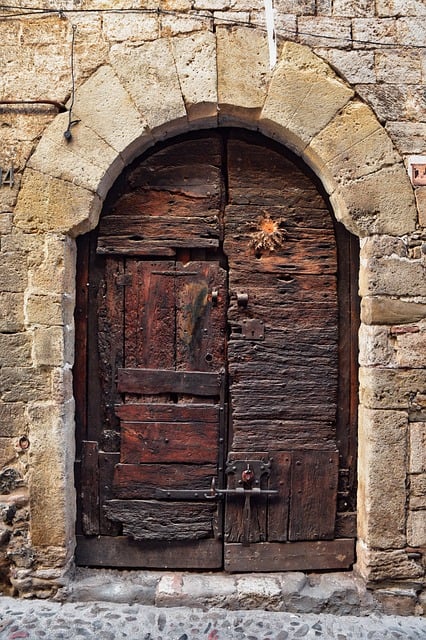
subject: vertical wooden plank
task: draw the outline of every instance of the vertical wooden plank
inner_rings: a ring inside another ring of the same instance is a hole
[[[82,530],[85,535],[95,535],[99,534],[99,508],[100,504],[99,495],[99,480],[98,457],[98,443],[93,441],[83,441],[82,445],[81,472],[82,478],[80,487],[81,491]]]
[[[120,535],[122,529],[121,525],[107,518],[104,510],[104,506],[107,500],[111,500],[114,496],[113,491],[113,479],[115,466],[120,462],[120,453],[106,453],[100,452],[98,457],[99,475],[99,488],[100,510],[99,519],[100,517],[100,525],[99,534],[109,536]]]
[[[274,542],[286,542],[288,538],[289,504],[290,498],[290,490],[291,452],[280,452],[273,452],[269,482],[269,488],[278,491],[278,496],[269,496],[268,503],[268,540]]]
[[[182,370],[207,371],[217,371],[224,367],[227,299],[226,282],[226,272],[220,268],[219,263],[201,262],[190,262],[185,265],[177,262],[176,275],[176,368]]]
[[[126,273],[129,283],[125,289],[125,367],[141,367],[174,369],[175,357],[175,311],[174,306],[175,290],[174,261],[146,262],[129,258],[126,267]]]
[[[76,446],[76,456],[80,457],[82,440],[87,439],[87,332],[89,293],[89,269],[90,233],[79,237],[77,241],[76,293],[76,303],[74,316],[76,341],[75,342],[75,355],[73,371],[73,389],[75,400]]]
[[[338,470],[338,451],[298,451],[293,454],[291,478],[291,491],[289,537],[289,541],[332,539],[334,536],[336,511],[337,482]]]

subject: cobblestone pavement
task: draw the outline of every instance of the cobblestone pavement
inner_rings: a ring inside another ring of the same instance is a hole
[[[86,639],[109,640],[277,640],[320,639],[347,640],[426,639],[426,618],[373,615],[367,617],[337,616],[326,614],[295,614],[255,610],[249,611],[231,611],[217,608],[205,611],[197,608],[159,608],[137,604],[121,604],[101,602],[60,604],[53,602],[29,600],[18,600],[0,596],[0,640],[35,639],[51,640]]]

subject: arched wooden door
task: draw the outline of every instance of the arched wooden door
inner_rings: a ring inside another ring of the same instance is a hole
[[[267,571],[348,568],[354,560],[355,514],[357,298],[353,275],[357,270],[356,241],[334,221],[314,179],[290,155],[256,134],[222,130],[184,137],[160,146],[128,169],[110,195],[97,230],[79,239],[76,326],[76,361],[74,372],[77,415],[78,540],[76,562],[91,565]]]

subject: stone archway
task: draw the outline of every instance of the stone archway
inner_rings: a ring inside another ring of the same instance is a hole
[[[41,567],[51,566],[50,549],[64,560],[55,560],[59,578],[73,553],[74,505],[70,468],[74,457],[72,384],[70,371],[73,357],[72,304],[75,284],[71,275],[75,249],[71,238],[96,227],[105,195],[125,166],[155,142],[191,129],[235,125],[259,131],[293,150],[315,171],[330,196],[335,215],[353,233],[364,238],[361,288],[364,326],[377,324],[377,308],[384,305],[397,323],[407,312],[412,317],[409,307],[395,309],[391,296],[405,296],[405,282],[386,276],[395,269],[388,239],[414,231],[417,220],[413,193],[402,162],[374,114],[333,71],[307,48],[290,42],[281,43],[278,65],[270,72],[266,36],[251,29],[218,27],[215,34],[208,32],[150,42],[136,49],[117,47],[110,60],[77,89],[73,117],[79,121],[72,129],[72,139],[67,142],[62,134],[67,128],[68,114],[59,114],[46,130],[26,168],[15,214],[15,224],[25,232],[39,234],[43,239],[44,261],[68,266],[61,282],[52,268],[43,285],[47,302],[54,296],[60,301],[61,320],[49,330],[35,328],[33,351],[39,372],[51,367],[51,377],[43,382],[50,390],[51,403],[45,415],[30,415],[32,441],[45,443],[34,449],[31,488],[31,539]],[[406,435],[410,397],[424,388],[424,373],[370,367],[365,353],[361,352],[361,381],[358,569],[366,579],[409,578],[421,576],[419,565],[406,555],[405,516]],[[382,394],[383,385],[399,390],[394,398]],[[389,478],[389,459],[393,460],[393,476]],[[45,447],[47,427],[49,450]]]

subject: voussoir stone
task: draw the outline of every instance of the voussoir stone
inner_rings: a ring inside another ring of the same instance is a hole
[[[216,36],[211,31],[193,33],[188,37],[171,39],[175,62],[183,97],[188,115],[189,121],[211,120],[216,121],[218,112],[217,105],[218,100],[217,95]]]
[[[399,158],[393,147],[391,140],[371,110],[361,102],[351,102],[314,138],[304,152],[302,157],[311,165],[319,169],[319,163],[322,167],[321,172],[323,182],[327,179],[330,183],[331,190],[333,182],[344,184],[397,162]]]
[[[29,232],[41,232],[58,231],[77,235],[90,229],[92,222],[98,219],[101,206],[101,200],[97,194],[66,181],[30,169],[26,169],[15,212],[15,223],[17,227]]]
[[[339,186],[331,195],[330,200],[337,218],[351,231],[357,235],[362,236],[377,234],[402,235],[415,230],[417,215],[413,191],[404,167],[402,163],[381,169],[376,172]]]
[[[140,153],[140,138],[149,138],[148,126],[144,118],[137,108],[116,74],[110,66],[104,65],[97,70],[88,80],[77,89],[73,109],[73,113],[76,118],[82,120],[86,126],[91,128],[108,144],[114,149],[121,154],[126,162],[133,157],[135,153]]]
[[[219,112],[219,121],[224,122],[233,117],[237,118],[241,112],[260,110],[265,100],[268,81],[271,75],[269,64],[269,52],[267,38],[263,32],[247,28],[229,28],[220,26],[216,29],[217,47],[217,73]]]
[[[281,57],[273,73],[269,86],[267,95],[260,118],[261,127],[279,138],[298,153],[307,146],[315,135],[319,133],[348,102],[355,93],[332,72],[331,68],[311,52],[308,47],[286,42],[283,47]]]
[[[68,126],[68,113],[58,115],[46,130],[34,153],[29,161],[28,166],[37,171],[75,184],[89,190],[97,192],[101,197],[105,196],[112,183],[124,168],[124,163],[118,153],[91,129],[87,127],[81,122],[75,124],[71,129],[72,138],[65,140],[64,133]]]
[[[111,63],[121,82],[130,95],[136,106],[146,121],[151,131],[162,126],[168,125],[181,119],[186,120],[186,112],[172,50],[172,46],[169,39],[164,38],[135,47],[124,44],[115,45],[111,48],[110,57]]]

